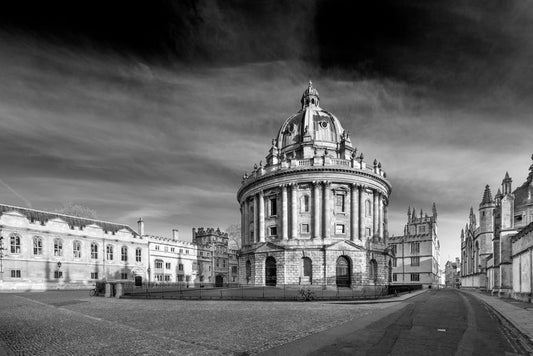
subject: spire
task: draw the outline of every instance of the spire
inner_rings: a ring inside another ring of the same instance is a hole
[[[502,182],[502,186],[503,194],[506,195],[511,194],[511,186],[512,180],[509,175],[507,171]]]
[[[436,204],[437,203],[433,202],[432,209],[433,216],[436,220],[437,216],[437,211]]]
[[[473,211],[473,207],[470,208],[469,221],[471,226],[476,226],[476,219],[475,215]]]
[[[415,210],[417,209],[413,208],[412,212],[411,221],[415,221],[416,217],[416,213]]]
[[[411,216],[411,210],[409,205],[407,213],[408,222],[410,222]]]
[[[461,242],[465,241],[464,240],[464,229],[461,229]]]
[[[421,220],[423,216],[423,212],[421,208],[420,210],[420,218]]]
[[[489,185],[486,185],[484,192],[482,201],[480,205],[490,204],[493,203],[492,197]]]

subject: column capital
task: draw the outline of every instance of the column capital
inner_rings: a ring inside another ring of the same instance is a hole
[[[287,189],[288,184],[279,184],[279,187],[283,189]]]
[[[326,180],[322,181],[322,182],[324,186],[328,186],[331,185],[331,181]]]

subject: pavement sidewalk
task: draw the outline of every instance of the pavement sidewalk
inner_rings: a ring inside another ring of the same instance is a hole
[[[481,300],[499,313],[503,317],[512,324],[533,343],[533,304],[529,303],[524,303],[516,301],[510,301],[475,290],[458,289],[463,293],[467,293]]]

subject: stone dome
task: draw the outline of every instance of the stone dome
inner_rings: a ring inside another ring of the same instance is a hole
[[[301,148],[304,146],[313,147],[313,154],[319,148],[321,151],[329,149],[332,153],[339,149],[341,143],[350,148],[352,147],[348,135],[337,118],[331,113],[321,108],[319,104],[319,95],[317,90],[312,85],[310,81],[308,87],[304,92],[301,99],[302,106],[300,111],[286,119],[279,131],[274,144],[281,154],[288,154],[292,153],[293,158],[309,158],[307,153]]]

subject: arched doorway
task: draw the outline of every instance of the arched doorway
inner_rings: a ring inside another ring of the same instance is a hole
[[[303,260],[303,270],[302,283],[304,284],[308,284],[306,283],[312,284],[312,262],[310,258],[308,257],[304,257]]]
[[[341,256],[337,259],[336,266],[336,283],[338,287],[351,287],[351,267],[350,262],[345,256]]]
[[[218,274],[215,278],[215,287],[223,287],[223,276],[219,275]]]
[[[247,260],[246,263],[246,268],[245,266],[246,272],[246,282],[249,283],[252,275],[251,268],[251,264],[250,260]]]
[[[277,280],[276,260],[272,257],[270,256],[266,258],[265,269],[265,284],[268,286],[276,286]]]
[[[378,265],[376,260],[375,259],[371,259],[369,265],[369,280],[376,282],[378,278]]]

